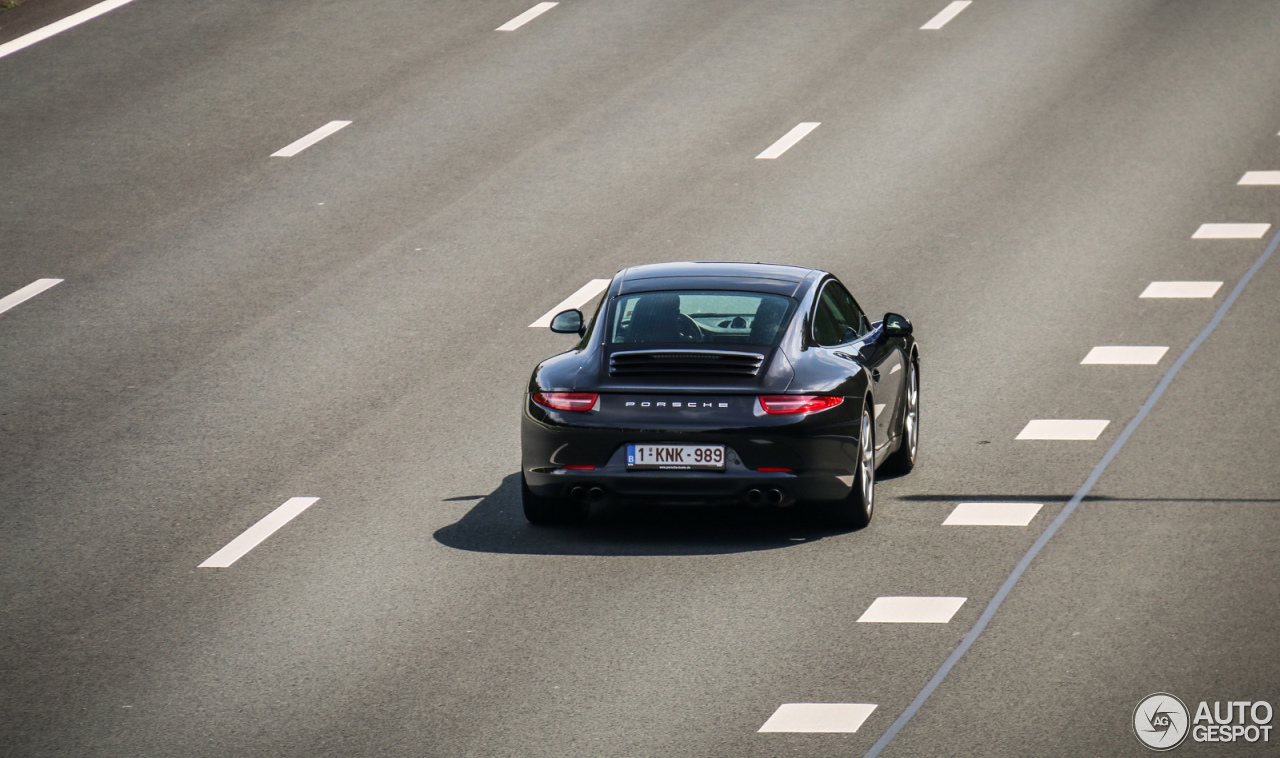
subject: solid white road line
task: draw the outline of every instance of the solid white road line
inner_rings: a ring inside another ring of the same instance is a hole
[[[1168,346],[1095,346],[1085,357],[1081,362],[1082,365],[1091,364],[1157,365],[1168,350]]]
[[[1192,236],[1193,239],[1261,239],[1270,227],[1268,223],[1205,223],[1200,226]]]
[[[0,44],[0,58],[4,57],[118,8],[133,0],[106,0],[46,26],[21,36],[4,44]]]
[[[847,733],[855,733],[876,708],[877,704],[835,703],[788,703],[780,706],[758,731],[762,733],[768,732]]]
[[[197,567],[204,568],[225,568],[230,566],[271,535],[320,499],[316,497],[293,497],[264,517]]]
[[[1043,506],[1038,503],[975,503],[959,503],[943,523],[943,525],[988,526],[1015,526],[1026,527]]]
[[[549,327],[554,316],[565,310],[578,309],[607,288],[611,281],[610,279],[593,279],[534,322],[529,325],[530,328],[541,327]]]
[[[271,157],[291,157],[351,124],[351,121],[334,120],[272,154]]]
[[[1063,419],[1037,419],[1029,422],[1017,436],[1016,440],[1096,440],[1109,423],[1109,420]]]
[[[28,300],[62,282],[62,279],[47,279],[39,279],[0,299],[0,314]]]
[[[864,623],[948,623],[967,599],[963,597],[878,597],[856,621]]]
[[[971,0],[955,0],[919,29],[924,30],[939,30],[971,4]]]
[[[1224,282],[1202,281],[1156,281],[1150,283],[1144,291],[1140,294],[1139,298],[1212,298]]]
[[[559,3],[553,2],[541,2],[497,28],[496,31],[512,31],[520,27],[554,7]]]
[[[1244,174],[1237,184],[1241,185],[1280,185],[1280,171],[1249,171]]]
[[[776,159],[819,126],[821,122],[802,122],[791,130],[765,150],[756,156],[756,159]]]

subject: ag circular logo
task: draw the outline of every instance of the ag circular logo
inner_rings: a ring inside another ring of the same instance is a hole
[[[1155,751],[1165,751],[1176,747],[1183,742],[1187,735],[1189,723],[1189,712],[1184,703],[1176,696],[1166,693],[1155,693],[1143,699],[1136,707],[1133,716],[1133,729],[1136,736],[1143,745]]]

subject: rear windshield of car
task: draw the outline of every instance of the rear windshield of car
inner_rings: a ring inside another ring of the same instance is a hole
[[[637,293],[620,297],[614,305],[608,332],[610,344],[671,343],[706,344],[771,345],[775,343],[795,304],[793,298],[763,293],[716,291],[660,291]]]

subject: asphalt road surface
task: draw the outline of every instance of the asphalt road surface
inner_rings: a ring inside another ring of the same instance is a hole
[[[1280,178],[1280,150],[1280,5],[1270,0],[976,0],[935,29],[948,0],[566,0],[507,32],[533,0],[137,1],[0,59],[0,298],[44,280],[62,280],[0,313],[0,752],[7,756],[1003,756],[1142,756],[1133,710],[1146,695],[1167,691],[1188,703],[1280,701],[1280,260],[1264,259],[1280,229]],[[603,507],[584,528],[532,528],[519,513],[518,418],[529,369],[571,341],[529,325],[584,284],[632,264],[681,259],[765,260],[834,270],[871,313],[907,313],[922,344],[923,456],[914,474],[880,482],[876,520],[861,532],[821,531],[786,513]],[[293,497],[319,498],[224,569],[200,566],[244,531]],[[964,599],[932,624],[858,621],[882,597]],[[960,504],[1040,504],[1025,526],[943,525]],[[835,733],[759,732],[788,703],[804,715],[859,714]],[[1264,742],[1182,743],[1175,756],[1276,755],[1280,733]],[[1166,347],[1136,364],[1081,363],[1096,346]],[[0,44],[34,28],[35,0],[1,18]],[[1199,297],[1140,297],[1152,282],[1209,282]],[[1080,420],[1073,440],[1032,439],[1036,420]],[[775,159],[755,157],[802,122],[820,124]],[[351,122],[290,156],[272,155],[332,122]]]

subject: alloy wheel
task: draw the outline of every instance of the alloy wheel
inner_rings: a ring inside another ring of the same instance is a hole
[[[860,437],[861,458],[860,467],[860,474],[863,502],[868,515],[872,512],[874,504],[874,460],[873,431],[870,413],[864,409],[861,420]]]

